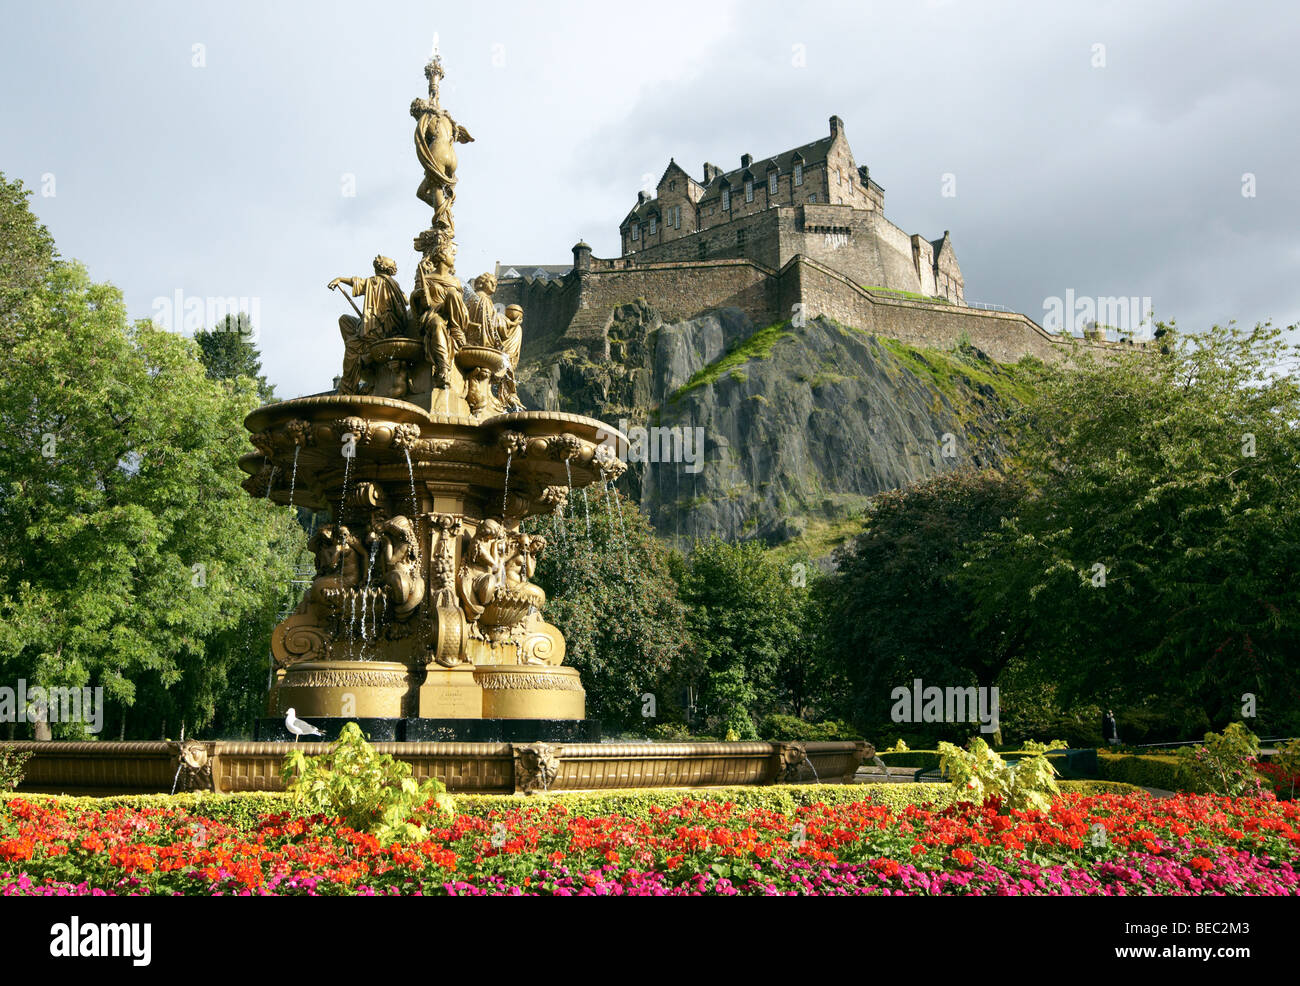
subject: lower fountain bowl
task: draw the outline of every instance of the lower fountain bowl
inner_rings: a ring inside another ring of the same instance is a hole
[[[532,664],[480,665],[474,668],[475,683],[482,689],[483,718],[488,719],[531,719],[582,720],[585,716],[585,694],[577,670],[573,667]]]
[[[316,718],[337,717],[368,719],[401,719],[409,706],[408,697],[418,685],[407,666],[399,662],[361,661],[311,661],[293,665],[286,671],[275,692],[274,709],[282,717],[291,707],[299,718],[310,721]]]

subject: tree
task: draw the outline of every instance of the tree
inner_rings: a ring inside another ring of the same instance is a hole
[[[52,237],[31,212],[27,201],[30,194],[21,181],[10,183],[0,171],[0,228],[4,234],[0,242],[0,323],[11,322],[37,289],[51,273],[57,255]]]
[[[247,314],[242,312],[235,315],[226,315],[224,319],[210,330],[198,330],[193,337],[200,350],[200,357],[210,378],[216,380],[233,380],[241,376],[247,377],[255,383],[261,403],[268,403],[275,399],[273,388],[261,373],[260,353],[254,342],[255,331]]]
[[[571,491],[566,515],[529,518],[526,529],[544,535],[549,542],[538,563],[535,580],[549,595],[544,616],[563,632],[567,645],[566,662],[579,670],[586,690],[588,717],[599,718],[606,728],[642,730],[665,716],[672,698],[663,691],[681,657],[686,631],[683,611],[669,566],[669,550],[656,538],[641,510],[616,491],[602,492],[592,487],[584,498],[583,491]]]
[[[289,582],[302,537],[288,511],[246,496],[235,464],[246,445],[241,419],[260,402],[253,381],[241,378],[231,383],[209,379],[193,342],[144,322],[129,325],[118,290],[91,282],[82,266],[51,259],[12,320],[0,320],[0,659],[6,677],[48,687],[102,686],[117,711],[135,706],[126,722],[129,736],[157,736],[164,717],[173,734],[185,723],[191,732],[211,721],[226,683],[249,663],[265,670],[266,640],[253,641],[249,650],[209,651],[208,643],[252,614],[272,611]],[[9,226],[27,223],[20,211],[9,210],[0,242],[9,243]],[[76,726],[55,730],[75,736]]]
[[[911,687],[915,678],[937,687],[993,686],[1016,649],[1018,633],[995,620],[977,631],[970,619],[972,596],[957,578],[969,558],[970,547],[1014,512],[1023,494],[1020,484],[994,471],[965,469],[944,473],[903,489],[883,492],[870,500],[865,517],[865,530],[835,553],[835,570],[816,587],[824,609],[822,647],[825,664],[841,685],[835,689],[837,712],[867,730],[888,722],[895,687]],[[964,737],[970,729],[955,726],[933,730],[918,725],[916,731]]]
[[[689,668],[699,683],[700,703],[708,728],[724,733],[731,731],[743,739],[757,738],[756,722],[762,715],[790,702],[793,685],[802,681],[803,670],[798,664],[810,658],[800,642],[807,591],[794,585],[789,570],[756,541],[731,544],[716,538],[695,544],[684,573],[680,593],[688,611],[687,621],[690,633]]]
[[[1082,355],[1047,374],[1024,410],[1034,427],[1024,430],[1018,470],[1030,492],[1006,527],[987,537],[964,572],[963,584],[976,601],[976,625],[987,630],[1008,621],[1024,631],[1023,652],[1060,686],[1062,696],[1141,708],[1155,703],[1179,717],[1170,726],[1185,729],[1199,718],[1221,723],[1241,717],[1243,706],[1256,703],[1261,728],[1294,728],[1300,700],[1300,673],[1293,656],[1300,650],[1300,615],[1293,574],[1300,569],[1300,389],[1294,376],[1298,349],[1267,323],[1248,330],[1218,327],[1188,336],[1162,325],[1162,352],[1143,351],[1097,363]]]

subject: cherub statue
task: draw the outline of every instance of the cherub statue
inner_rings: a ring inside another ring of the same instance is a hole
[[[511,552],[506,564],[505,577],[506,584],[512,586],[530,583],[535,570],[537,557],[545,549],[547,542],[544,536],[519,532],[510,536]]]
[[[304,606],[310,603],[328,604],[327,594],[342,590],[358,587],[368,566],[369,557],[360,540],[345,526],[328,524],[319,528],[308,542],[308,548],[315,556],[316,576],[304,601]]]

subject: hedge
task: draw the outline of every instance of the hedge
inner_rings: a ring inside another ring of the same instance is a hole
[[[942,806],[952,802],[953,790],[948,784],[826,784],[723,787],[695,789],[630,789],[533,795],[473,794],[453,795],[458,813],[477,817],[524,805],[548,806],[562,803],[572,814],[589,817],[615,814],[632,817],[647,814],[651,807],[670,808],[688,797],[699,801],[731,802],[743,809],[760,809],[789,814],[801,807],[817,803],[832,805],[868,800],[887,805],[896,812],[915,804]],[[57,799],[64,807],[96,811],[172,808],[239,827],[252,826],[261,815],[294,811],[292,799],[284,793],[253,792],[237,794],[159,794],[111,796],[102,798],[37,794],[0,794],[0,807],[10,798]],[[1139,789],[1129,784],[1101,781],[1060,781],[1062,793],[1094,794],[1135,792]]]
[[[1123,782],[1143,787],[1150,787],[1173,791],[1190,790],[1193,786],[1184,764],[1177,756],[1153,754],[1117,754],[1099,751],[1098,756],[1099,777],[1106,780]]]

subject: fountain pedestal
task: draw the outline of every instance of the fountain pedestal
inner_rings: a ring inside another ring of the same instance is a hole
[[[454,669],[431,669],[427,673],[425,682],[420,687],[417,698],[417,715],[422,718],[441,719],[480,719],[484,714],[483,691],[475,679],[471,666]]]

